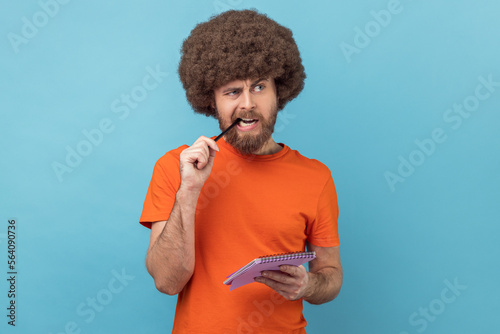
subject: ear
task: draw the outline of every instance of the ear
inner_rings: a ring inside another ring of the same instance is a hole
[[[215,97],[213,95],[210,103],[211,110],[212,109],[216,114],[217,110],[216,103],[215,101]]]

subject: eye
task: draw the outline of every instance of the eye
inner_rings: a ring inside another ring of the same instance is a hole
[[[254,91],[259,92],[261,91],[265,88],[264,84],[258,84],[254,87]]]
[[[238,94],[238,90],[233,90],[228,92],[224,95],[233,96]]]

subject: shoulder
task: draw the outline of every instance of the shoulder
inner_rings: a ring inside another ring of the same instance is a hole
[[[327,177],[331,176],[331,172],[329,168],[325,164],[320,161],[316,159],[309,158],[303,155],[296,150],[290,149],[288,155],[290,161],[304,169],[321,177]]]
[[[158,159],[155,165],[155,168],[159,168],[164,170],[168,170],[174,168],[178,169],[179,165],[180,155],[182,151],[189,147],[188,145],[182,145],[165,153],[163,156]]]

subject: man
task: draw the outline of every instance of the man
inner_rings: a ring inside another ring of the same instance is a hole
[[[335,188],[329,169],[316,160],[307,159],[285,145],[276,143],[272,137],[278,111],[299,94],[303,87],[305,76],[299,52],[290,30],[254,10],[225,12],[195,27],[183,44],[179,72],[188,100],[195,111],[218,119],[222,131],[238,119],[242,120],[219,141],[202,136],[190,146],[185,145],[166,153],[156,164],[139,222],[152,229],[146,264],[158,290],[169,295],[178,295],[173,333],[305,333],[306,322],[302,314],[302,299],[314,304],[326,303],[338,295],[342,282],[337,225],[338,212]],[[227,276],[256,257],[277,253],[301,251],[307,248],[318,256],[309,265],[309,272],[302,266],[281,266],[280,271],[263,272],[256,282],[231,291],[223,282]]]

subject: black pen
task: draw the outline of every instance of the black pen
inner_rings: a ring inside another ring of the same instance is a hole
[[[235,122],[234,122],[226,129],[219,135],[213,140],[216,142],[226,133],[238,123],[241,121],[241,118],[237,118]]]

